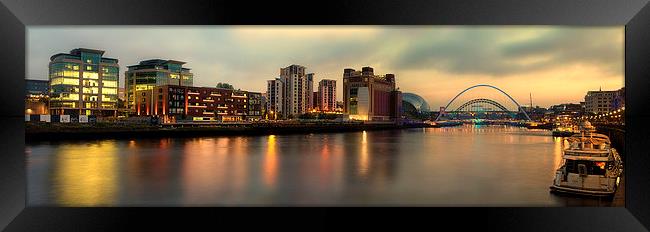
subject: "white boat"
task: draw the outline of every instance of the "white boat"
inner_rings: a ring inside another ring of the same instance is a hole
[[[595,133],[595,128],[587,121],[583,121],[579,127],[579,133],[564,139],[562,143],[562,155],[563,161],[560,166],[556,171],[555,178],[550,188],[552,192],[558,192],[594,196],[613,196],[619,184],[623,168],[621,158],[616,149],[612,148],[610,140],[606,135]],[[565,141],[569,143],[568,147],[564,147]]]

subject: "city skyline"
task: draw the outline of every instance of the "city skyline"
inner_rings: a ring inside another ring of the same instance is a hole
[[[140,61],[155,58],[181,60],[195,73],[195,86],[213,87],[219,82],[227,82],[238,88],[260,92],[266,92],[266,80],[278,77],[279,68],[293,64],[304,65],[309,73],[315,73],[314,84],[323,79],[337,79],[337,89],[342,89],[343,68],[370,66],[382,73],[394,73],[397,77],[397,86],[403,92],[415,93],[421,96],[436,110],[462,89],[477,84],[491,84],[505,90],[523,105],[528,104],[528,97],[532,92],[534,104],[543,107],[563,103],[577,103],[584,100],[585,93],[590,90],[616,90],[623,86],[623,47],[624,27],[620,27],[476,26],[419,26],[397,27],[375,26],[296,26],[152,27],[129,26],[120,27],[28,27],[27,79],[47,79],[47,64],[51,55],[79,47],[84,47],[105,50],[107,56],[119,59],[120,71],[120,86],[124,86],[124,72],[127,66],[136,64]],[[337,99],[343,99],[341,90],[336,92]]]

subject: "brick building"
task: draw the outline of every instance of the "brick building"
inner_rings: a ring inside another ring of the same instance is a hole
[[[169,85],[162,86],[158,86],[150,90],[137,91],[135,109],[137,115],[155,115],[160,117],[163,122],[194,121],[224,122],[247,121],[259,120],[261,116],[261,93],[229,89],[225,89],[208,87],[200,87]]]

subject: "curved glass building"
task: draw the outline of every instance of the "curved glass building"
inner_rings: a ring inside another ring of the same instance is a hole
[[[414,111],[418,113],[429,112],[430,112],[430,107],[428,103],[421,97],[420,96],[413,93],[403,93],[402,96],[402,102],[403,108],[405,112],[412,111]]]

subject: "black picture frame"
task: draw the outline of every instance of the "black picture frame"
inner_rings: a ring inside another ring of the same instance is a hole
[[[358,223],[373,227],[394,224],[404,230],[414,225],[440,229],[450,226],[456,230],[477,226],[490,230],[543,231],[647,231],[650,226],[650,157],[648,153],[650,110],[645,104],[650,94],[650,8],[645,0],[590,0],[502,0],[494,1],[447,0],[443,1],[333,0],[318,2],[296,1],[182,1],[178,0],[140,1],[62,0],[56,1],[18,0],[0,0],[0,80],[0,147],[3,151],[0,155],[0,227],[8,231],[29,231],[126,230],[135,225],[145,225],[150,230],[176,225],[187,229],[199,226],[217,227],[241,220],[240,226],[287,226],[309,223],[313,226],[326,227],[335,223]],[[24,105],[26,27],[34,25],[205,25],[272,25],[276,24],[325,25],[334,24],[371,25],[553,25],[606,26],[625,25],[626,149],[626,197],[625,208],[594,208],[590,207],[534,208],[523,207],[507,208],[364,208],[358,209],[336,208],[160,208],[84,208],[26,207],[26,182],[23,115]]]

